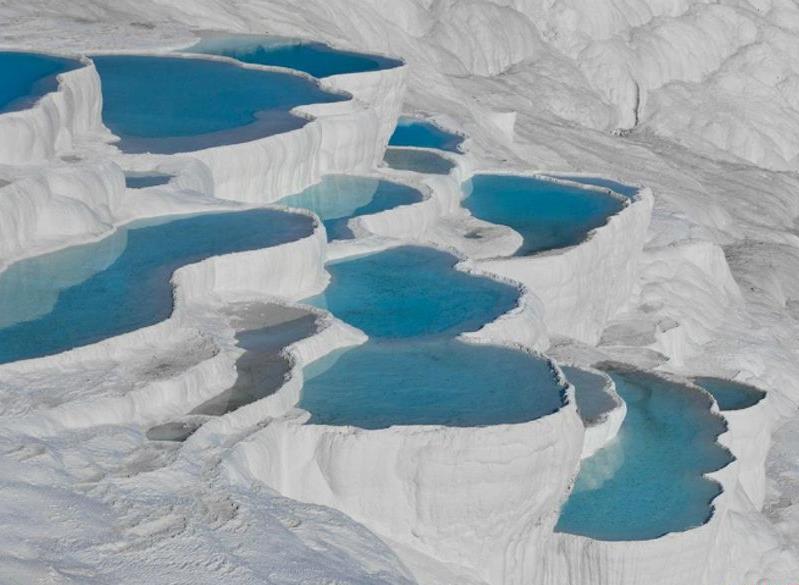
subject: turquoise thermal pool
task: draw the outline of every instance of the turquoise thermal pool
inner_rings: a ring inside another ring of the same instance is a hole
[[[430,335],[452,335],[477,329],[517,306],[519,291],[514,287],[488,278],[474,276],[453,268],[458,261],[453,255],[430,248],[410,246],[402,246],[381,252],[328,263],[327,270],[331,273],[332,279],[326,291],[304,302],[330,311],[344,321],[362,330],[372,338],[406,338]]]
[[[0,114],[20,110],[29,107],[41,97],[57,88],[57,75],[78,67],[81,63],[69,59],[42,54],[10,51],[0,51]]]
[[[310,210],[319,216],[326,228],[329,240],[351,238],[353,234],[347,226],[347,222],[354,217],[373,214],[400,206],[420,202],[423,198],[421,193],[415,189],[401,184],[365,177],[339,175],[325,176],[322,181],[300,193],[283,198],[278,203],[291,207],[297,207]]]
[[[759,402],[765,397],[766,393],[752,386],[726,379],[711,377],[695,377],[693,381],[711,394],[716,399],[720,410],[739,410],[751,407]]]
[[[243,62],[261,65],[283,67],[305,72],[315,77],[320,78],[341,74],[358,73],[388,69],[402,65],[401,61],[386,57],[336,49],[321,43],[276,37],[242,35],[210,37],[187,49],[191,52],[218,55],[233,58]]]
[[[0,363],[49,355],[96,342],[159,322],[169,317],[173,307],[171,276],[180,267],[216,255],[263,248],[306,237],[312,233],[314,222],[310,217],[273,210],[258,209],[249,211],[207,214],[134,223],[97,242],[77,246],[19,261],[0,274]]]
[[[165,154],[198,150],[215,146],[244,142],[300,128],[309,120],[295,115],[289,111],[299,105],[347,100],[346,96],[325,92],[311,80],[288,73],[253,70],[232,63],[203,58],[189,58],[154,56],[113,55],[92,57],[103,82],[103,120],[113,133],[120,137],[119,148],[128,153],[152,152]]]
[[[391,169],[438,175],[447,175],[456,166],[453,162],[435,152],[405,148],[390,147],[385,150],[384,161]]]
[[[571,186],[540,178],[512,175],[492,175],[484,174],[474,176],[465,186],[466,197],[462,203],[475,217],[492,223],[505,225],[513,229],[523,237],[523,245],[514,255],[522,256],[575,245],[584,241],[590,231],[605,224],[611,216],[619,212],[624,206],[621,200],[607,194]]]
[[[463,137],[445,130],[432,122],[418,118],[404,116],[399,118],[397,125],[389,141],[389,146],[404,146],[439,149],[455,153],[461,153],[460,146],[464,141]]]
[[[616,438],[595,454],[583,461],[572,493],[561,511],[556,530],[602,540],[627,541],[654,539],[667,533],[687,530],[705,523],[712,514],[712,501],[721,491],[720,485],[702,475],[722,468],[732,460],[731,454],[716,441],[726,428],[724,420],[710,412],[711,403],[708,398],[690,387],[665,380],[655,375],[633,370],[608,369],[618,392],[627,405],[627,414]]]
[[[562,403],[562,391],[547,360],[520,351],[496,346],[467,343],[451,339],[438,339],[426,341],[378,342],[370,341],[363,345],[334,352],[305,368],[305,381],[299,406],[311,413],[310,424],[350,425],[368,429],[377,429],[397,425],[483,426],[526,422],[557,411]]]
[[[168,184],[171,179],[174,178],[172,175],[152,173],[125,172],[125,184],[127,188],[134,189],[140,189]]]

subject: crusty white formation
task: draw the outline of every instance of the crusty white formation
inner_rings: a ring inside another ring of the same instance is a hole
[[[103,129],[101,116],[102,100],[99,77],[93,63],[84,58],[79,67],[59,74],[57,90],[44,95],[30,108],[0,115],[0,164],[27,164],[44,162],[61,153],[71,151],[77,142],[89,134],[99,132]]]
[[[524,544],[544,539],[554,525],[565,489],[573,478],[582,443],[582,425],[572,403],[555,414],[528,423],[477,428],[434,427],[397,427],[367,431],[354,428],[303,424],[307,414],[291,416],[273,422],[256,436],[239,445],[230,464],[293,498],[338,508],[391,540],[408,545],[439,560],[469,568],[475,576],[493,583],[520,582],[519,562],[535,564],[536,548]]]
[[[592,231],[586,241],[566,249],[537,254],[533,256],[487,259],[479,262],[484,269],[522,282],[536,294],[545,306],[545,323],[552,334],[566,335],[589,343],[596,343],[608,321],[628,298],[637,279],[638,258],[643,248],[653,204],[653,195],[649,189],[643,188],[632,202],[608,220],[607,225]]]
[[[602,390],[611,396],[617,405],[607,412],[603,413],[594,421],[586,426],[581,459],[589,457],[605,446],[616,437],[627,413],[627,408],[626,404],[617,393],[614,380],[604,372],[588,368],[587,370],[605,380],[605,386]]]
[[[401,108],[405,89],[406,66],[401,65],[392,68],[356,74],[343,74],[326,78],[318,82],[323,89],[352,97],[345,101],[299,106],[293,109],[293,114],[311,119],[308,123],[296,130],[249,141],[193,151],[184,155],[204,164],[210,172],[214,192],[218,197],[256,204],[270,203],[288,194],[298,192],[319,181],[324,174],[367,172],[378,164]],[[281,68],[239,63],[233,59],[203,55],[183,55],[187,57],[211,59],[228,62],[233,66],[310,77],[305,74]]]

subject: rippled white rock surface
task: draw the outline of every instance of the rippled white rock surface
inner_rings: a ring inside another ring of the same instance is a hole
[[[721,4],[685,0],[423,1],[329,0],[290,1],[146,0],[51,2],[8,2],[0,8],[0,41],[4,46],[78,54],[97,51],[163,52],[193,45],[196,30],[299,36],[361,51],[401,56],[408,64],[393,70],[329,77],[323,82],[353,95],[351,101],[302,108],[316,118],[298,133],[176,157],[120,154],[101,124],[99,82],[91,64],[63,75],[60,88],[27,111],[0,116],[0,269],[19,258],[99,237],[136,218],[259,205],[301,190],[330,172],[361,173],[406,182],[426,195],[420,204],[352,220],[353,242],[328,246],[323,231],[284,247],[209,260],[176,273],[176,309],[169,321],[85,348],[0,369],[0,581],[70,583],[470,583],[788,585],[799,576],[795,423],[799,386],[799,242],[795,232],[799,186],[799,8],[788,0],[750,0]],[[364,339],[363,333],[324,315],[319,333],[288,348],[295,367],[280,392],[206,423],[180,447],[146,440],[146,428],[177,418],[232,385],[239,349],[228,308],[232,302],[296,302],[325,286],[324,259],[380,249],[401,241],[444,246],[466,257],[466,268],[521,279],[526,285],[518,308],[476,333],[488,341],[518,343],[582,367],[609,359],[684,376],[719,376],[757,385],[769,396],[751,408],[724,414],[729,428],[720,438],[737,460],[714,475],[724,489],[706,526],[650,541],[605,543],[551,532],[585,446],[608,439],[585,433],[573,408],[535,438],[485,429],[486,443],[444,432],[425,453],[437,465],[414,470],[413,449],[425,449],[427,437],[386,431],[378,443],[353,430],[312,437],[296,423],[302,364]],[[476,171],[606,176],[645,188],[641,196],[581,246],[530,259],[524,268],[508,267],[520,236],[510,229],[475,220],[461,209],[459,184]],[[450,175],[434,177],[382,168],[383,148],[399,113],[427,116],[469,137]],[[528,485],[504,493],[488,480],[506,473],[535,476],[541,499],[531,500]],[[125,189],[125,172],[173,175],[170,183],[139,190]],[[348,509],[358,522],[331,508],[291,501],[277,493],[288,485],[299,498]],[[291,461],[293,447],[311,466],[290,476],[275,461]],[[436,491],[444,484],[474,497],[474,506]],[[462,466],[476,461],[469,477],[448,466],[460,453]],[[460,481],[477,477],[484,493]],[[401,522],[415,517],[416,531]]]

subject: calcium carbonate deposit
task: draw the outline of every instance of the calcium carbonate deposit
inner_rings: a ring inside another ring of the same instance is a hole
[[[799,573],[799,7],[794,0],[394,0],[9,0],[0,4],[0,585],[330,585],[797,585]]]

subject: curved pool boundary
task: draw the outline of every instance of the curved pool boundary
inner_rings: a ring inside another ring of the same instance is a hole
[[[605,325],[631,293],[638,275],[638,261],[643,249],[655,199],[650,189],[641,187],[636,197],[617,213],[609,217],[605,224],[590,231],[582,242],[576,245],[528,256],[495,257],[479,261],[486,269],[525,283],[535,292],[546,308],[545,320],[551,333],[567,336],[591,344],[596,344]],[[547,180],[607,195],[607,190],[549,178],[541,171],[526,173],[497,172],[493,170],[481,170],[473,174],[505,174]]]
[[[341,176],[356,179],[372,179],[380,182],[389,183],[414,190],[420,194],[420,200],[401,204],[391,208],[367,214],[350,217],[345,224],[347,229],[351,231],[353,237],[347,239],[365,239],[371,236],[380,236],[392,238],[399,238],[408,237],[408,234],[417,234],[422,232],[429,222],[439,217],[440,213],[435,210],[436,201],[430,188],[421,182],[409,180],[405,177],[388,177],[376,170],[372,170],[357,174],[345,173],[330,176]],[[279,208],[290,209],[303,209],[294,206],[288,205],[279,200],[272,205]],[[290,197],[300,193],[284,196]],[[316,182],[313,186],[320,184]]]
[[[189,157],[200,161],[209,169],[213,182],[215,196],[248,203],[271,203],[283,196],[301,191],[317,182],[326,174],[357,174],[374,168],[382,158],[390,134],[399,115],[405,91],[406,63],[390,69],[344,74],[318,79],[306,73],[288,68],[245,63],[229,57],[164,50],[129,51],[96,51],[96,55],[130,55],[208,60],[248,69],[296,76],[310,81],[326,92],[351,96],[350,100],[328,103],[301,105],[291,109],[290,114],[310,120],[301,128],[252,140],[175,154],[129,154],[118,152],[119,159]]]
[[[90,410],[79,400],[44,411],[18,417],[13,426],[23,428],[33,424],[36,429],[84,428],[88,426],[150,420],[154,417],[183,414],[177,406],[194,397],[208,399],[218,393],[235,378],[234,353],[240,354],[229,327],[220,327],[221,304],[239,299],[291,296],[296,290],[313,294],[325,287],[327,277],[322,268],[326,241],[324,229],[310,213],[294,212],[313,219],[313,230],[310,235],[293,241],[265,248],[216,256],[178,268],[171,277],[174,303],[170,316],[164,321],[89,345],[76,348],[53,355],[12,362],[0,366],[0,375],[16,375],[43,369],[77,367],[82,364],[106,360],[114,361],[137,348],[156,347],[166,339],[181,339],[186,331],[193,330],[224,345],[229,343],[231,351],[223,351],[219,348],[214,356],[171,378],[158,380],[119,397],[101,398],[92,402],[93,406]]]
[[[626,402],[617,394],[615,383],[609,375],[601,370],[588,366],[568,364],[561,365],[578,368],[600,377],[604,380],[606,386],[601,390],[609,395],[615,404],[614,408],[601,414],[597,419],[590,424],[585,424],[585,437],[581,456],[581,460],[589,457],[605,446],[616,437],[626,416],[627,410]]]
[[[749,486],[765,475],[765,461],[774,419],[774,407],[768,403],[768,396],[750,408],[738,411],[730,419],[728,411],[721,411],[712,395],[683,375],[647,370],[652,374],[688,387],[701,394],[707,399],[711,413],[725,420],[726,430],[717,437],[717,443],[729,450],[733,459],[721,469],[702,475],[720,485],[721,491],[712,501],[712,513],[704,524],[684,531],[668,533],[655,539],[632,541],[606,541],[573,534],[557,533],[545,543],[544,560],[539,566],[530,567],[529,577],[541,585],[563,585],[562,576],[568,574],[573,581],[603,585],[620,584],[683,585],[687,583],[714,585],[740,575],[739,568],[749,567],[750,561],[772,545],[758,538],[768,533],[765,518],[760,526],[744,519],[762,505],[763,499],[752,498]],[[748,529],[744,541],[739,536]],[[729,555],[732,550],[738,552],[734,558]]]
[[[461,139],[455,150],[451,150],[434,147],[409,146],[412,148],[418,148],[424,150],[429,150],[438,153],[447,153],[457,155],[467,154],[469,151],[467,144],[470,138],[464,131],[451,129],[449,123],[440,120],[447,117],[437,114],[429,113],[422,111],[416,111],[408,113],[402,113],[400,118],[404,118],[427,123],[434,126],[441,131]],[[389,146],[402,148],[408,146],[394,145]]]
[[[15,165],[28,165],[45,162],[64,152],[70,151],[76,141],[85,135],[104,132],[101,116],[102,100],[99,77],[93,63],[87,57],[34,50],[25,50],[15,46],[6,50],[17,52],[32,52],[71,60],[77,63],[77,67],[56,75],[57,84],[55,89],[44,94],[29,107],[0,114],[0,164]]]

